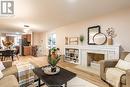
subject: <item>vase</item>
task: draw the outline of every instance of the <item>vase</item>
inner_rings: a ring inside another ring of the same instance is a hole
[[[68,45],[68,37],[65,37],[65,45]]]
[[[51,66],[51,72],[56,72],[56,66]]]
[[[107,45],[113,45],[113,41],[112,37],[107,37]]]

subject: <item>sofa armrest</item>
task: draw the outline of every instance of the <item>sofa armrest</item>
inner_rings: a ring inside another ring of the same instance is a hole
[[[118,60],[102,60],[100,63],[104,68],[115,67],[116,63],[117,65]]]
[[[7,61],[3,62],[3,65],[6,67],[4,68],[8,68],[12,66],[12,61]]]
[[[100,75],[101,79],[106,80],[106,74],[105,70],[106,68],[115,67],[116,63],[117,65],[118,60],[102,60],[100,63]]]
[[[130,69],[126,71],[126,87],[130,87]]]

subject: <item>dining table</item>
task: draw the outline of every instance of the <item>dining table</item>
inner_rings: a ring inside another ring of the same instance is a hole
[[[14,60],[14,56],[16,49],[17,48],[14,48],[10,49],[0,49],[0,56],[2,57],[1,60],[2,62],[4,58],[8,56],[9,57],[11,57],[12,61]]]

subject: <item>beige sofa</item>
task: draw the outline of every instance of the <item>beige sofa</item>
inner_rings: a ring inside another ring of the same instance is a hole
[[[106,79],[106,69],[110,67],[115,67],[116,63],[117,65],[118,60],[103,60],[102,62],[101,60],[100,67],[100,75],[101,79],[105,81]],[[127,70],[126,73],[126,75],[123,75],[121,78],[121,83],[120,81],[121,87],[130,87],[130,70]],[[125,52],[123,53],[122,53],[120,58],[122,59],[126,58],[124,57],[130,52]]]
[[[6,62],[3,62],[4,65],[6,69],[5,69],[1,72],[5,75],[4,76],[1,80],[0,78],[0,87],[19,87],[19,86],[16,76],[17,78],[17,70],[16,66],[12,66],[12,62],[10,61]]]

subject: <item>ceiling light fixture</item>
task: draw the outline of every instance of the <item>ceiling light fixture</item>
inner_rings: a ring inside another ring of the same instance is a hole
[[[28,33],[30,31],[29,27],[31,26],[28,25],[24,25],[24,30],[23,31],[24,33]]]
[[[26,28],[30,26],[28,25],[24,25],[25,28],[26,26]]]

